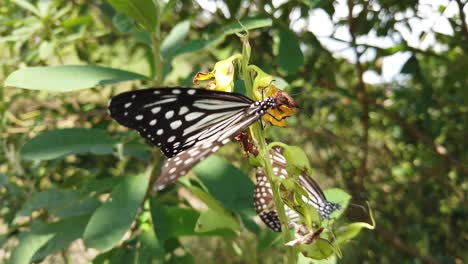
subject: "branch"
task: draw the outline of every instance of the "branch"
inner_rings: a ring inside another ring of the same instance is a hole
[[[407,244],[397,237],[380,228],[376,228],[376,231],[379,236],[383,239],[391,243],[393,246],[401,251],[406,253],[411,256],[420,260],[424,263],[430,264],[434,264],[438,262],[431,256],[424,255],[416,248],[412,246]]]
[[[396,113],[387,109],[381,105],[376,103],[377,102],[372,102],[372,106],[376,107],[383,112],[383,114],[387,116],[405,130],[410,135],[417,140],[432,147],[432,148],[436,155],[437,155],[443,159],[452,166],[456,167],[459,171],[465,174],[468,174],[468,168],[462,163],[453,157],[448,153],[444,153],[439,151],[440,145],[434,142],[432,138],[426,134],[415,125],[407,122],[403,117]]]
[[[356,92],[360,103],[362,108],[361,122],[363,127],[363,135],[361,143],[363,152],[362,156],[361,163],[357,171],[359,183],[362,186],[363,179],[367,177],[368,173],[367,169],[368,155],[369,127],[369,108],[368,97],[365,84],[363,78],[364,70],[362,65],[360,61],[361,54],[358,50],[357,39],[355,32],[354,24],[353,11],[354,5],[353,0],[348,0],[348,20],[349,32],[351,36],[351,44],[355,54],[356,58],[356,72],[358,80],[356,87]]]
[[[467,47],[468,37],[468,27],[466,22],[466,18],[465,14],[463,10],[465,4],[463,4],[461,0],[455,0],[458,6],[460,18],[461,20],[461,25],[463,34],[466,42],[465,43],[465,47]]]

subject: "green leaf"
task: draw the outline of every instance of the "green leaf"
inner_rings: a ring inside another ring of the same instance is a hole
[[[90,215],[83,215],[77,217],[67,218],[58,222],[46,225],[39,230],[33,230],[34,233],[46,233],[50,232],[54,233],[54,237],[51,239],[35,253],[32,259],[34,261],[38,261],[62,249],[67,247],[72,242],[80,238],[82,235],[90,217]]]
[[[419,63],[415,55],[410,56],[408,59],[402,67],[401,71],[400,72],[404,74],[414,74],[419,72],[420,70]]]
[[[178,48],[171,52],[171,57],[175,57],[182,54],[195,52],[215,46],[223,42],[224,40],[224,35],[220,36],[217,36],[202,40],[202,39],[198,40],[194,40],[180,44]]]
[[[272,25],[272,20],[269,18],[245,18],[240,20],[240,23],[236,21],[223,27],[220,31],[221,32],[226,35],[245,32],[245,29],[250,30],[265,27],[271,27]]]
[[[186,20],[181,22],[174,26],[170,32],[164,39],[161,45],[161,53],[163,57],[163,58],[167,58],[172,57],[171,53],[173,53],[179,48],[181,43],[183,42],[187,35],[189,31],[190,27],[190,21]]]
[[[15,4],[28,11],[29,11],[38,17],[41,17],[40,11],[33,5],[28,1],[22,0],[12,0]]]
[[[228,229],[238,231],[240,227],[239,222],[231,215],[221,212],[210,209],[206,211],[201,213],[196,224],[195,231],[201,233],[222,229]]]
[[[13,251],[11,255],[9,263],[14,264],[26,264],[30,263],[33,256],[35,252],[36,252],[44,245],[56,235],[52,232],[48,233],[35,233],[31,232],[20,236],[18,245]]]
[[[280,29],[279,36],[279,44],[278,55],[276,58],[277,63],[280,68],[285,71],[289,74],[293,74],[297,72],[299,68],[303,66],[304,62],[304,56],[300,48],[299,42],[296,35],[291,30],[287,29]]]
[[[312,260],[306,257],[302,254],[299,254],[297,264],[335,264],[337,263],[337,259],[336,255],[332,255],[325,259],[319,259],[321,260],[314,259],[314,261],[312,262],[310,261]]]
[[[311,258],[315,260],[318,260],[325,259],[331,256],[335,251],[332,245],[327,241],[323,239],[320,239],[312,243],[311,245],[299,245],[298,248],[305,257]]]
[[[121,177],[107,177],[109,178],[98,179],[86,181],[85,183],[82,183],[80,188],[78,191],[81,195],[85,195],[89,194],[98,195],[111,189],[118,184],[125,178]]]
[[[127,15],[131,17],[141,25],[145,30],[150,32],[154,32],[156,28],[157,20],[159,18],[155,4],[152,0],[109,0],[109,3],[118,11]]]
[[[139,209],[145,195],[148,186],[150,173],[146,172],[136,176],[128,176],[118,185],[113,190],[108,200],[102,206],[98,208],[92,216],[86,229],[83,237],[86,245],[101,251],[106,251],[118,244],[121,239],[130,227]]]
[[[121,13],[118,13],[112,17],[112,20],[113,24],[118,31],[125,34],[126,33],[130,33],[134,28],[134,20],[130,17],[126,15]]]
[[[39,58],[42,60],[46,60],[53,55],[55,48],[56,48],[53,42],[47,41],[43,41],[39,46]]]
[[[371,224],[364,222],[356,222],[349,224],[345,226],[340,226],[336,231],[336,235],[338,244],[342,244],[347,242],[349,241],[358,235],[362,229],[363,228],[369,229],[372,230],[374,229],[376,225],[373,213],[370,207],[369,208],[369,215],[371,220]]]
[[[133,245],[129,245],[125,244],[121,246],[99,255],[94,258],[92,262],[94,264],[118,264],[139,263],[137,260],[137,256],[136,258],[137,251]]]
[[[2,187],[8,185],[8,178],[5,174],[1,173],[0,174],[0,187]]]
[[[223,204],[223,206],[233,211],[238,212],[245,210],[255,211],[252,202],[252,196],[254,189],[254,184],[247,175],[226,160],[216,155],[211,155],[204,161],[195,166],[193,170],[195,174],[207,188],[210,194]]]
[[[327,200],[331,202],[340,204],[340,209],[332,214],[332,218],[339,218],[344,212],[348,206],[349,202],[351,199],[351,195],[350,195],[341,189],[337,188],[331,188],[324,191],[325,196]]]
[[[81,128],[68,128],[66,129],[59,129],[46,131],[33,138],[24,145],[20,150],[20,154],[23,159],[30,160],[49,160],[63,157],[64,156],[72,154],[81,154],[90,153],[98,155],[112,154],[113,150],[113,146],[118,142],[109,136],[105,130]]]
[[[210,208],[217,211],[226,211],[226,210],[220,202],[214,198],[211,194],[206,192],[200,188],[189,184],[185,184],[182,179],[178,181],[180,181],[186,185],[187,188],[198,198],[203,202]]]
[[[155,198],[151,198],[150,203],[151,213],[154,225],[155,232],[157,237],[160,241],[165,241],[169,239],[181,236],[194,235],[196,231],[194,231],[196,222],[200,214],[193,209],[189,208],[182,208],[174,206],[166,206],[159,204]]]
[[[66,65],[62,66],[40,67],[31,67],[20,69],[10,74],[5,81],[5,86],[27,89],[38,90],[44,90],[52,92],[67,92],[94,87],[98,85],[106,85],[125,81],[136,80],[147,80],[147,77],[133,72],[110,68],[91,65]]]
[[[138,241],[142,243],[139,249],[140,260],[141,259],[140,263],[152,263],[152,260],[156,259],[163,262],[165,252],[163,246],[155,235],[154,228],[148,224],[149,225],[143,225],[140,227],[141,233],[138,237]]]
[[[286,145],[287,144],[273,142],[269,146],[275,146],[275,145],[279,146],[283,148],[283,154],[287,162],[287,170],[289,174],[293,176],[298,175],[305,171],[307,174],[311,174],[312,170],[310,166],[309,161],[306,155],[303,150],[299,147]]]
[[[256,214],[252,201],[253,197],[252,196],[254,188],[254,185],[248,176],[243,172],[224,159],[223,159],[216,155],[212,155],[195,167],[193,171],[209,191],[208,195],[214,197],[218,201],[226,208],[234,212],[239,214],[246,227],[251,231],[256,233],[259,232],[258,225],[255,224],[252,219]],[[207,202],[205,198],[204,202],[208,205],[209,208],[219,211],[216,207]],[[196,196],[203,200],[199,192]],[[225,187],[229,185],[229,189]]]
[[[62,218],[86,214],[94,210],[100,203],[95,197],[82,197],[75,191],[56,189],[52,188],[44,191],[35,193],[30,197],[17,214],[13,222],[15,223],[20,216],[29,216],[34,211],[40,209],[46,209],[51,216]]]

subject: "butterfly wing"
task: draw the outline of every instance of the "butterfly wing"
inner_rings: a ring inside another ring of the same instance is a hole
[[[273,200],[273,196],[270,183],[268,181],[264,171],[258,171],[256,174],[256,183],[254,193],[254,206],[257,213],[263,222],[272,230],[277,232],[281,232],[281,225],[275,205]]]
[[[265,224],[274,231],[281,232],[281,226],[276,224],[280,222],[276,209],[274,205],[271,187],[264,172],[261,171],[256,174],[257,183],[255,187],[254,199],[254,203],[257,213]],[[328,219],[333,212],[339,209],[339,205],[331,202],[327,201],[319,185],[310,177],[304,173],[297,178],[302,187],[307,192],[309,197],[302,196],[303,200],[315,207],[323,219]],[[285,179],[289,176],[286,170],[287,161],[283,155],[283,149],[280,147],[273,147],[273,152],[270,156],[272,163],[272,168],[275,176]],[[286,206],[285,207],[285,211],[290,223],[298,223],[300,218],[297,212]]]
[[[158,191],[163,189],[170,185],[174,184],[179,177],[183,176],[194,166],[200,161],[204,159],[212,153],[217,151],[222,146],[230,141],[234,137],[242,131],[248,126],[259,119],[261,116],[258,111],[262,107],[260,103],[259,105],[246,109],[231,116],[227,119],[221,121],[216,127],[210,128],[216,131],[216,133],[207,133],[211,136],[202,138],[205,140],[196,142],[194,146],[177,154],[177,155],[168,159],[161,170],[161,173],[155,184],[155,189]]]
[[[126,92],[113,97],[109,103],[109,110],[111,117],[124,126],[137,130],[141,136],[145,137],[149,144],[160,147],[163,153],[168,157],[173,157],[199,143],[203,143],[211,138],[214,134],[219,133],[227,126],[226,122],[233,122],[233,117],[241,115],[247,107],[254,103],[251,99],[239,94],[190,88],[174,87],[176,88],[152,88]]]

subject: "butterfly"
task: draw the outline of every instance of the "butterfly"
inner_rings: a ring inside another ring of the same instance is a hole
[[[110,100],[108,108],[111,117],[121,124],[129,128],[134,129],[151,145],[160,147],[163,154],[169,158],[161,170],[160,175],[155,184],[155,190],[161,190],[174,183],[180,177],[184,175],[196,164],[228,142],[240,132],[266,114],[271,115],[268,110],[277,109],[281,106],[285,105],[291,108],[298,108],[297,103],[283,93],[279,93],[275,96],[259,101],[254,101],[241,94],[190,88],[174,87],[168,88],[151,88],[127,92],[117,95]]]
[[[265,172],[261,170],[256,173],[256,184],[254,194],[254,205],[258,215],[267,226],[274,231],[279,232],[281,231],[281,224],[274,204],[271,186],[266,176]],[[320,215],[322,219],[329,219],[332,213],[340,209],[340,205],[335,203],[329,202],[326,198],[323,192],[317,183],[309,176],[305,172],[298,176],[298,182],[307,193],[309,197],[303,196],[302,198],[305,202],[313,206]],[[272,161],[272,168],[275,176],[285,179],[289,176],[286,170],[287,161],[282,153],[284,149],[276,146],[272,148],[272,153],[270,157]],[[285,206],[285,211],[290,223],[298,224],[300,219],[299,214],[287,206]]]

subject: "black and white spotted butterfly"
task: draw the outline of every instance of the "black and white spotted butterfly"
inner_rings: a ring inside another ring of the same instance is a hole
[[[289,102],[288,98],[274,97],[269,97],[261,101],[254,101],[240,94],[189,88],[174,87],[172,88],[153,88],[126,92],[113,97],[109,103],[109,110],[111,117],[124,126],[137,130],[141,136],[145,137],[148,143],[161,148],[162,152],[169,158],[163,167],[160,175],[155,184],[155,190],[161,190],[174,183],[180,177],[184,175],[198,162],[217,150],[244,129],[262,117],[270,109],[274,109]],[[287,105],[291,108],[298,105]]]
[[[271,187],[270,183],[268,181],[264,171],[258,171],[256,174],[256,184],[254,194],[254,205],[257,213],[265,224],[271,229],[277,232],[281,232],[281,224],[274,204]],[[318,212],[322,219],[329,219],[332,213],[340,209],[340,205],[335,203],[329,202],[326,198],[323,192],[317,183],[310,177],[304,173],[298,177],[298,182],[307,193],[309,197],[303,196],[303,201],[313,206]],[[270,157],[272,161],[272,166],[275,176],[285,179],[289,176],[288,175],[286,168],[287,161],[283,155],[283,149],[277,146],[272,148],[272,153]],[[299,224],[299,215],[292,209],[285,205],[285,211],[290,224]]]

